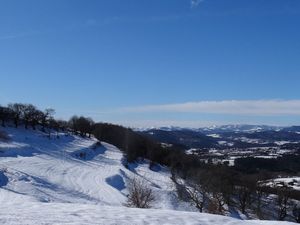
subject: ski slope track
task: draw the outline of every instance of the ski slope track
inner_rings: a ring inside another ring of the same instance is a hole
[[[108,143],[97,144],[97,140],[93,138],[84,138],[59,132],[59,139],[54,135],[49,139],[46,134],[40,131],[26,130],[22,128],[16,128],[7,127],[0,130],[9,135],[10,141],[0,140],[0,224],[41,224],[66,224],[70,225],[97,224],[126,224],[130,225],[141,224],[187,224],[210,225],[220,224],[224,225],[253,224],[293,224],[288,222],[266,221],[244,221],[228,217],[199,213],[187,203],[181,202],[177,200],[172,183],[170,179],[170,174],[167,168],[159,166],[154,170],[149,170],[149,163],[145,161],[130,165],[128,170],[123,164],[124,159],[121,151]],[[128,178],[139,177],[149,184],[154,191],[156,198],[152,209],[135,209],[125,207]]]

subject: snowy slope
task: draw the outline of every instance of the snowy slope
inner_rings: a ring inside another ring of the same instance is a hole
[[[60,133],[58,140],[55,135],[49,139],[43,132],[22,129],[8,128],[0,128],[10,136],[10,142],[0,141],[0,165],[1,169],[0,178],[0,224],[242,224],[258,224],[262,221],[239,221],[231,218],[190,212],[174,211],[178,210],[194,210],[190,205],[177,201],[174,192],[174,188],[170,179],[170,174],[167,168],[158,166],[154,171],[149,169],[149,164],[145,162],[130,165],[130,170],[123,165],[123,154],[115,146],[105,143],[98,147],[96,140]],[[157,199],[153,206],[157,209],[148,210],[130,209],[123,206],[127,192],[126,186],[128,177],[142,177],[153,189]],[[278,224],[278,222],[269,222],[266,224]]]
[[[169,178],[170,174],[166,168],[160,167],[158,172],[153,171],[148,169],[149,166],[147,162],[141,164],[131,165],[132,171],[125,168],[122,163],[123,155],[120,150],[111,145],[104,143],[99,147],[95,146],[96,140],[94,139],[82,138],[77,136],[60,134],[59,140],[55,136],[49,140],[45,134],[41,132],[21,129],[6,128],[5,131],[11,135],[11,142],[1,142],[0,162],[1,168],[6,170],[5,174],[10,181],[3,189],[19,193],[34,198],[37,202],[86,203],[114,206],[122,206],[126,199],[126,178],[136,176],[143,177],[152,187],[158,195],[163,195],[158,198],[167,200],[161,201],[155,207],[173,209],[172,198],[172,184]],[[85,154],[84,159],[78,156]]]
[[[51,224],[85,225],[89,224],[98,225],[144,225],[142,224],[153,225],[203,225],[259,225],[257,224],[266,225],[289,225],[293,223],[283,222],[257,221],[243,221],[224,216],[220,216],[202,213],[190,212],[182,212],[171,210],[136,209],[121,207],[117,207],[99,206],[87,204],[43,203],[37,203],[35,204],[27,204],[14,206],[13,210],[1,207],[0,216],[0,223],[13,225],[16,224],[20,224],[24,225],[29,224],[47,225]]]

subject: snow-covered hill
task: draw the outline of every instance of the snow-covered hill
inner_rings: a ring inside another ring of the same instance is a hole
[[[177,201],[168,169],[158,165],[154,170],[150,170],[148,162],[141,162],[137,164],[131,164],[128,169],[123,165],[124,160],[122,152],[115,147],[107,143],[97,144],[97,140],[60,133],[57,139],[55,134],[50,140],[45,133],[38,131],[26,130],[22,128],[0,128],[11,137],[9,141],[0,141],[0,224],[278,224],[278,222],[242,221],[227,217],[196,213],[183,211],[195,211],[189,204]],[[154,191],[156,199],[152,210],[131,209],[123,206],[126,200],[128,178],[139,177],[145,180]]]

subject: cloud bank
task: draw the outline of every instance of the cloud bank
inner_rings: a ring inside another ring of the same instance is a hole
[[[269,115],[300,115],[300,100],[225,100],[223,101],[209,101],[189,102],[176,104],[154,105],[150,105],[134,107],[127,107],[122,109],[123,112],[139,113],[152,112],[185,113],[207,113],[220,114],[243,115],[253,115],[257,116],[262,115],[262,116]]]

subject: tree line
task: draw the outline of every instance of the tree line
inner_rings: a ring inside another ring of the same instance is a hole
[[[299,153],[291,154],[286,154],[281,156],[277,158],[262,158],[248,157],[235,159],[235,164],[234,166],[236,169],[245,173],[255,173],[258,171],[263,170],[273,172],[285,172],[291,174],[295,174],[295,175],[300,172],[300,151],[297,152]]]
[[[39,126],[42,131],[46,132],[51,130],[62,131],[71,131],[76,134],[80,134],[82,136],[91,136],[95,122],[91,118],[80,116],[75,116],[71,117],[68,121],[54,118],[55,110],[51,108],[46,108],[45,110],[41,110],[35,106],[31,104],[16,103],[12,103],[5,106],[0,106],[0,118],[1,126],[4,127],[9,124],[13,124],[15,128],[17,128],[22,125],[27,129],[30,127],[34,130]]]

